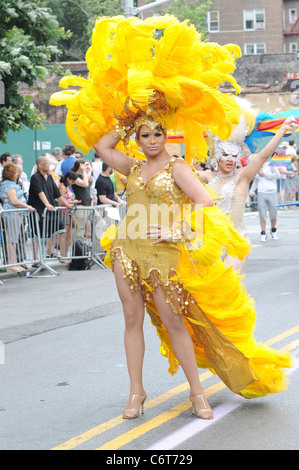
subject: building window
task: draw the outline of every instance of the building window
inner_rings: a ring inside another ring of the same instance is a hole
[[[253,44],[246,44],[244,45],[244,49],[245,55],[260,54],[265,54],[266,52],[266,44],[264,43],[255,43],[257,44],[251,43]]]
[[[298,49],[298,44],[296,43],[290,43],[289,48],[289,52],[292,53],[296,53]]]
[[[297,9],[289,9],[289,23],[291,24],[295,23],[295,22],[297,19]]]
[[[210,11],[212,12],[208,12],[208,31],[211,32],[219,32],[219,11]]]
[[[265,28],[265,10],[261,9],[261,10],[252,9],[254,10],[244,10],[243,14],[244,22],[244,30],[264,30]]]

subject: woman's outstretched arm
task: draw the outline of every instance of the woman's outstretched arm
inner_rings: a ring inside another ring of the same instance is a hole
[[[285,120],[276,134],[268,143],[255,157],[251,159],[250,163],[240,171],[239,175],[237,176],[236,183],[239,184],[239,182],[244,181],[247,191],[248,185],[250,182],[256,175],[270,156],[274,153],[284,135],[288,131],[292,132],[298,127],[295,122],[294,118],[290,117]]]

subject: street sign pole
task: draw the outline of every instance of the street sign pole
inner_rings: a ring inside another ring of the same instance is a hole
[[[134,0],[124,0],[123,4],[124,6],[124,16],[126,17],[130,17],[138,15],[140,13],[149,9],[155,8],[163,4],[168,3],[173,0],[158,0],[152,3],[147,4],[140,7],[135,7],[134,4]]]
[[[135,6],[134,8],[134,0],[125,0],[124,3],[124,16],[127,17],[131,17],[136,15],[137,14],[137,10]]]

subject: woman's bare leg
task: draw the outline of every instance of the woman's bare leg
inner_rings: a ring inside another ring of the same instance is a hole
[[[123,308],[125,323],[125,328],[124,339],[126,354],[128,371],[130,379],[130,395],[144,395],[142,372],[143,362],[145,349],[143,329],[144,315],[144,300],[141,291],[134,291],[133,295],[127,282],[124,278],[122,269],[118,261],[116,259],[114,266],[114,274],[119,295]],[[134,403],[134,409],[137,403],[138,402]]]
[[[16,258],[15,243],[12,243],[8,242],[7,244],[8,260],[8,264],[16,264]]]
[[[169,303],[166,302],[161,286],[157,288],[153,296],[161,320],[168,332],[169,336],[175,355],[183,369],[190,386],[190,396],[195,397],[204,393],[199,379],[199,374],[194,351],[194,347],[190,336],[185,326],[183,318],[179,315],[174,313]],[[200,400],[198,406],[206,408],[210,410],[207,400],[205,398],[205,407]],[[211,412],[208,411],[200,417],[206,418],[211,417]]]
[[[67,257],[68,253],[68,249],[70,244],[71,232],[71,226],[68,224],[66,224],[65,227],[65,233],[61,235],[60,251],[62,257]]]

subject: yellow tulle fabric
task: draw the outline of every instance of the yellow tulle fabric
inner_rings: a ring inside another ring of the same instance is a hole
[[[207,145],[203,136],[207,129],[225,140],[230,134],[234,125],[238,123],[240,113],[233,96],[219,91],[219,86],[225,82],[230,82],[237,92],[241,90],[233,76],[236,60],[241,54],[239,47],[231,44],[224,46],[214,43],[203,42],[200,34],[189,21],[180,22],[172,15],[163,15],[145,19],[117,17],[99,17],[94,27],[91,46],[87,52],[86,57],[89,74],[87,79],[75,76],[62,77],[60,87],[66,90],[52,94],[50,104],[57,106],[65,105],[68,109],[66,124],[66,131],[69,138],[78,149],[84,153],[92,149],[99,138],[113,128],[117,122],[115,115],[121,116],[128,96],[145,111],[153,100],[156,91],[164,94],[167,103],[174,112],[166,116],[167,128],[176,133],[184,133],[186,158],[190,162],[194,159],[206,160]],[[80,87],[80,89],[68,89],[68,87]]]
[[[175,356],[167,331],[161,321],[154,301],[153,294],[158,285],[162,288],[165,297],[175,313],[182,315],[193,342],[198,368],[208,368],[218,375],[231,390],[247,398],[255,398],[282,391],[287,387],[287,381],[284,369],[291,366],[291,356],[287,353],[281,353],[255,341],[254,332],[256,316],[254,301],[247,293],[241,276],[231,268],[226,268],[220,257],[225,251],[240,259],[244,259],[250,251],[250,245],[236,230],[231,222],[219,208],[215,206],[196,210],[186,217],[186,225],[193,230],[198,216],[202,222],[202,234],[193,238],[183,239],[176,243],[166,242],[152,246],[152,239],[135,240],[118,236],[123,230],[122,225],[117,232],[116,226],[109,227],[100,240],[107,253],[105,264],[113,269],[115,260],[119,261],[132,293],[137,289],[142,289],[147,311],[161,341],[161,354],[169,359],[169,372],[174,375],[180,364]],[[129,215],[130,207],[138,202],[150,211],[150,201],[163,203],[165,192],[173,203],[180,201],[184,204],[188,202],[185,195],[173,182],[171,175],[173,165],[177,162],[175,158],[165,169],[144,185],[139,176],[141,162],[137,163],[128,178],[127,188],[128,206],[127,218],[121,223],[129,227],[134,217]],[[145,234],[145,226],[140,231]]]

